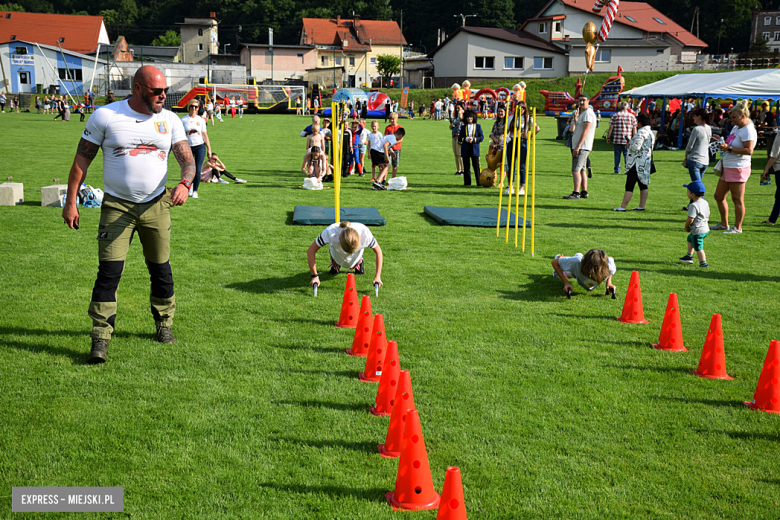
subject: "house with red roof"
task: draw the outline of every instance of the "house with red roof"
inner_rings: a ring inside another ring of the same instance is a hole
[[[396,21],[363,20],[358,17],[347,19],[337,18],[331,19],[303,18],[298,44],[302,46],[314,46],[316,50],[316,65],[307,70],[308,81],[328,84],[335,83],[339,86],[355,87],[370,86],[372,79],[379,77],[376,67],[378,55],[387,54],[400,55],[406,42]]]
[[[39,43],[55,47],[59,44],[62,48],[81,54],[87,54],[96,52],[98,45],[109,45],[110,41],[102,16],[63,15],[57,14],[14,12],[0,11],[0,43],[20,40]]]
[[[646,2],[622,1],[607,40],[599,45],[594,72],[613,72],[620,66],[627,70],[635,70],[637,63],[645,61],[668,61],[696,62],[696,56],[708,45]],[[593,0],[550,0],[535,17],[526,21],[519,29],[558,46],[569,53],[569,74],[585,73],[585,43],[581,31],[587,22],[593,22],[598,32],[606,11],[605,7],[600,14],[592,13]]]
[[[527,20],[517,30],[473,27],[461,27],[428,54],[434,65],[434,84],[439,87],[460,83],[465,79],[549,78],[581,74],[586,71],[585,42],[582,36],[583,27],[590,21],[599,29],[606,9],[600,15],[592,12],[593,0],[550,0],[535,17]],[[619,9],[606,41],[599,45],[593,71],[615,73],[620,65],[626,70],[632,71],[644,64],[694,63],[707,44],[646,3],[622,1],[619,5]]]

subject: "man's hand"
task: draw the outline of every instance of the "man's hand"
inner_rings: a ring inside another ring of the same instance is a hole
[[[174,206],[180,206],[184,204],[187,200],[189,195],[189,191],[187,187],[182,184],[178,184],[173,190],[171,199]]]
[[[62,215],[66,224],[68,225],[70,229],[78,229],[79,225],[79,213],[76,204],[67,204],[63,209]]]
[[[580,150],[579,148],[573,148],[572,150],[572,154],[573,156],[577,156],[579,154]]]

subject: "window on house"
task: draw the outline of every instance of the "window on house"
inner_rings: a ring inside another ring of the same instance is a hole
[[[626,15],[624,15],[625,18],[632,22],[636,23],[636,19],[633,18],[633,17]]]
[[[336,57],[335,58],[335,65],[337,66],[341,66],[342,64],[342,58],[338,56]]]
[[[539,32],[540,34],[547,33],[547,26],[545,22],[541,22],[543,23],[539,23]]]
[[[355,58],[353,57],[349,57],[349,66],[354,67],[355,65]]]
[[[780,25],[780,16],[777,16],[775,21],[776,25]]]
[[[20,55],[26,55],[28,51],[26,47],[16,47],[15,54]]]
[[[200,43],[198,45],[198,51],[203,51],[203,45],[204,44]]]
[[[764,17],[764,25],[770,25],[771,23],[771,17],[767,16],[768,17]]]
[[[323,66],[327,66],[328,64],[328,57],[326,56],[322,56],[321,59],[321,65]]]
[[[770,33],[768,32],[763,32],[762,36],[763,36],[764,39],[768,41],[770,36]]]
[[[660,24],[665,25],[666,25],[666,23],[660,19],[658,18],[653,18],[653,20],[654,20]]]
[[[203,36],[203,29],[198,29],[198,36]]]
[[[70,77],[68,75],[68,68],[59,68],[58,71],[59,78],[62,80],[71,81],[82,81],[82,69],[69,69]]]
[[[780,41],[780,32],[776,31],[775,33],[774,31],[774,38],[772,38],[776,41]]]
[[[300,59],[302,64],[304,63],[304,55],[302,54],[297,54],[297,58]]]
[[[524,69],[524,61],[523,57],[504,57],[504,69]]]
[[[553,57],[534,57],[534,70],[549,70],[553,68]]]
[[[560,33],[562,29],[562,25],[561,22],[557,21],[559,22],[554,22],[554,32],[556,33]]]
[[[475,57],[475,64],[474,69],[494,69],[494,57]]]
[[[370,64],[372,65],[376,65],[377,61],[376,57],[371,57],[370,60]]]
[[[611,50],[601,50],[601,49],[597,51],[595,58],[595,62],[600,63],[610,63],[611,59]]]

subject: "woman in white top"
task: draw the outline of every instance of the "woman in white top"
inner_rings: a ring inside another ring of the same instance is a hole
[[[212,155],[211,147],[206,130],[207,124],[206,120],[197,115],[199,104],[199,100],[192,100],[188,105],[188,115],[181,119],[186,135],[194,157],[196,168],[196,174],[189,194],[194,198],[198,198],[198,190],[201,179],[201,173],[202,167],[205,157]]]
[[[640,186],[640,204],[633,210],[638,211],[644,211],[649,193],[649,187],[652,164],[652,152],[654,145],[654,138],[651,128],[651,116],[644,111],[637,116],[637,132],[629,142],[629,148],[626,161],[626,177],[625,191],[622,203],[619,208],[614,208],[613,211],[625,211],[633,195],[636,184]]]
[[[214,116],[214,105],[210,98],[207,97],[206,106],[206,111],[207,115],[206,119],[207,123],[210,120],[213,127],[215,125]]]
[[[719,180],[714,196],[717,203],[721,218],[720,222],[710,227],[713,230],[723,230],[728,234],[737,234],[742,233],[742,223],[745,215],[744,196],[746,183],[751,173],[751,159],[757,139],[757,133],[749,118],[748,100],[743,100],[736,104],[732,109],[729,116],[734,126],[725,141],[718,148],[725,153],[722,159],[722,174]],[[735,208],[734,227],[728,228],[728,207],[725,196],[730,192]]]
[[[701,181],[709,163],[709,148],[712,135],[712,130],[709,125],[711,116],[704,108],[699,108],[693,111],[693,119],[696,126],[691,131],[688,143],[685,150],[685,157],[684,162],[688,168],[691,181]],[[688,211],[687,204],[682,209]]]

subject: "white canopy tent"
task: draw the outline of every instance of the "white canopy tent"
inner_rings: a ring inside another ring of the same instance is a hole
[[[757,70],[716,73],[703,73],[681,74],[650,84],[621,93],[621,97],[626,96],[634,98],[663,98],[664,107],[668,98],[703,98],[703,106],[709,98],[732,99],[749,99],[780,100],[780,69],[761,69]],[[678,146],[682,146],[682,137],[683,125],[680,125],[680,132],[678,138]],[[685,103],[681,103],[681,109],[684,115]]]

